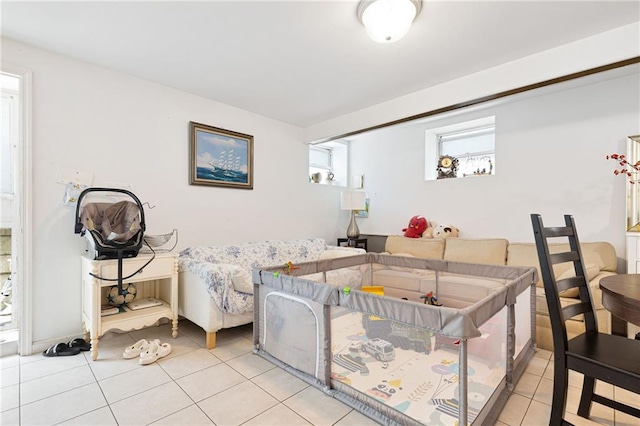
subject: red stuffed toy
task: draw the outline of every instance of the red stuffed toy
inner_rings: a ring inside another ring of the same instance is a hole
[[[427,229],[428,225],[426,218],[419,216],[415,216],[410,219],[409,223],[408,228],[403,228],[404,236],[411,238],[420,238],[425,230]]]

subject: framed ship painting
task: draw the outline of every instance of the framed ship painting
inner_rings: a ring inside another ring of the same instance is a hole
[[[210,126],[193,122],[190,122],[190,160],[189,184],[194,185],[201,185],[245,189],[253,189],[253,136]]]

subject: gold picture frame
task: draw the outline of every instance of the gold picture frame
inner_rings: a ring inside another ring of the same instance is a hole
[[[190,121],[189,184],[244,189],[253,189],[253,136],[241,133]]]

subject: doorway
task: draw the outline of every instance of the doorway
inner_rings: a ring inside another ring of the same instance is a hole
[[[30,159],[28,154],[30,119],[29,108],[31,75],[29,71],[7,67],[3,65],[0,71],[0,93],[1,97],[0,120],[0,283],[0,355],[7,355],[17,353],[26,354],[30,353],[31,343],[30,321],[26,321],[29,308],[27,303],[29,268],[26,261],[29,246],[30,212],[27,207],[30,194],[29,185]]]

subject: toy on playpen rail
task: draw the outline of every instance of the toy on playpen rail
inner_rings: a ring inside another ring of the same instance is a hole
[[[424,299],[424,304],[427,304],[435,306],[443,306],[441,305],[443,304],[438,302],[436,297],[433,294],[433,292],[430,292],[423,296],[420,296],[421,299]]]
[[[290,261],[285,264],[284,265],[283,269],[284,273],[288,275],[294,270],[300,269],[300,267],[297,267]]]

